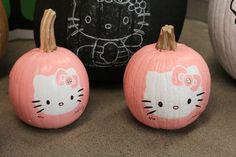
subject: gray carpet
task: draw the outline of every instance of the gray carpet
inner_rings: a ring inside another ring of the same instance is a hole
[[[8,80],[7,73],[14,62],[22,53],[34,47],[33,41],[14,41],[9,43],[6,56],[0,62],[0,145],[0,156],[3,157],[7,156],[12,157],[21,156],[28,157],[43,156],[56,157],[60,156],[105,157],[109,156],[122,157],[120,156],[135,157],[144,156],[153,157],[236,157],[236,81],[230,78],[224,71],[218,63],[211,47],[208,34],[207,25],[200,22],[190,20],[186,20],[181,38],[181,42],[190,46],[199,52],[206,60],[209,66],[212,77],[212,90],[210,100],[207,109],[199,119],[191,125],[183,129],[175,131],[168,131],[153,129],[145,126],[136,121],[131,115],[126,106],[122,90],[122,85],[116,85],[110,86],[104,85],[94,85],[91,89],[90,100],[87,109],[80,119],[71,125],[65,128],[56,130],[46,130],[34,128],[26,125],[19,120],[14,114],[10,104],[7,90]]]

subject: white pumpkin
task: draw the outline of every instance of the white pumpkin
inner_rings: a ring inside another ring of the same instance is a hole
[[[236,79],[236,0],[210,0],[209,9],[208,21],[209,25],[209,30],[212,43],[215,52],[219,61],[225,70],[235,79]]]

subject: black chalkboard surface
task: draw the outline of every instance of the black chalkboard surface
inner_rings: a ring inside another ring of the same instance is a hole
[[[36,44],[39,47],[39,36],[40,22],[45,9],[51,8],[57,12],[57,17],[55,25],[55,33],[58,46],[66,47],[75,53],[80,58],[87,68],[91,81],[103,81],[107,82],[122,81],[124,69],[130,58],[135,52],[143,46],[155,42],[158,38],[161,27],[166,24],[175,25],[176,37],[178,39],[180,35],[185,17],[187,4],[187,0],[103,0],[38,0],[36,4],[34,27],[34,32]]]

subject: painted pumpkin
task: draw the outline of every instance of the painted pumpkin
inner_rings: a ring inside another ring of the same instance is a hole
[[[185,15],[187,1],[185,0],[133,0],[88,0],[84,1],[80,0],[68,0],[64,1],[52,0],[38,0],[36,5],[35,22],[35,39],[38,46],[39,40],[39,21],[44,9],[50,7],[54,8],[61,16],[57,20],[56,35],[58,40],[58,44],[68,48],[78,55],[87,68],[91,79],[97,81],[103,80],[104,81],[113,81],[122,79],[124,69],[131,56],[144,45],[155,41],[161,27],[166,23],[173,24],[177,30],[176,36],[179,37],[182,27]]]
[[[236,1],[234,0],[223,0],[219,1],[215,0],[211,0],[209,6],[209,19],[208,17],[209,29],[210,35],[213,47],[219,61],[225,70],[235,79],[236,79],[236,45],[236,36],[235,38],[236,30]]]
[[[4,53],[7,42],[8,32],[8,23],[6,14],[3,6],[2,1],[0,3],[0,22],[1,20],[0,25],[0,59]]]
[[[77,56],[70,51],[64,48],[56,46],[53,28],[55,19],[55,12],[50,9],[45,11],[41,26],[41,46],[26,53],[16,62],[10,73],[9,92],[12,104],[15,111],[21,120],[30,125],[42,128],[59,128],[70,124],[77,119],[78,119],[83,112],[87,104],[89,95],[89,88],[88,77],[84,66]]]
[[[157,44],[152,44],[144,47],[134,54],[127,66],[124,77],[124,90],[127,104],[130,110],[136,119],[148,126],[155,128],[170,129],[178,129],[186,126],[196,120],[205,109],[207,105],[209,97],[211,81],[210,80],[210,74],[207,65],[201,56],[197,52],[183,44],[176,44],[174,35],[173,26],[167,26],[163,27]]]

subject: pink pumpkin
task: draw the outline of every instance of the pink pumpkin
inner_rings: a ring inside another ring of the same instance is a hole
[[[205,109],[208,103],[211,81],[208,66],[200,55],[192,49],[182,44],[176,44],[175,39],[173,26],[166,26],[163,27],[157,44],[148,45],[139,50],[131,59],[126,68],[124,79],[124,90],[127,103],[130,110],[136,119],[145,124],[153,128],[172,129],[178,129],[186,126],[196,120]]]
[[[76,55],[64,48],[58,47],[56,46],[54,34],[54,22],[56,17],[56,13],[50,9],[45,11],[41,26],[41,47],[33,49],[22,56],[15,64],[10,74],[9,93],[14,110],[21,120],[30,125],[41,128],[59,128],[70,124],[80,117],[84,110],[87,104],[89,95],[89,86],[87,73],[83,65]]]

